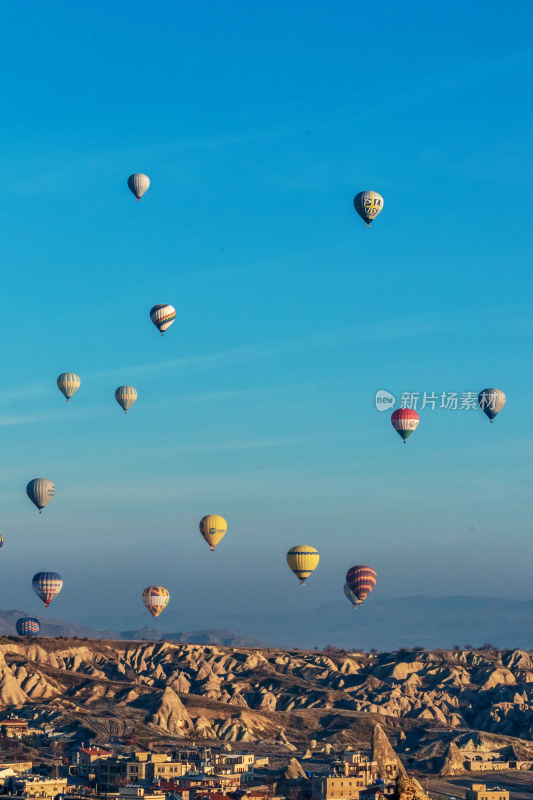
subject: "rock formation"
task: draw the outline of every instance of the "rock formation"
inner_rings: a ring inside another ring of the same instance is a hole
[[[406,775],[405,768],[393,749],[381,725],[378,722],[374,727],[372,734],[372,739],[371,743],[372,751],[371,760],[377,762],[378,773],[379,777],[384,780],[394,778],[399,775]]]
[[[440,771],[440,775],[453,775],[458,773],[464,771],[464,758],[456,744],[452,741],[449,745],[444,759],[444,763]]]
[[[416,779],[409,777],[405,774],[400,774],[396,780],[396,791],[393,800],[428,800],[427,796],[423,788]]]
[[[146,717],[146,721],[152,723],[168,733],[181,734],[183,735],[192,730],[194,726],[190,717],[182,702],[171,688],[167,686],[162,693],[159,693],[155,696],[153,706],[153,712]]]

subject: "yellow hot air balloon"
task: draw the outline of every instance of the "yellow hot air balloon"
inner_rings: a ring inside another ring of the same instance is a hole
[[[202,535],[210,547],[211,551],[214,551],[215,547],[223,538],[227,530],[227,522],[222,516],[216,515],[206,515],[201,520],[199,524],[199,528]]]
[[[316,549],[307,545],[299,545],[291,548],[286,555],[288,565],[293,572],[300,580],[300,584],[304,585],[305,581],[314,570],[319,562],[319,555]]]

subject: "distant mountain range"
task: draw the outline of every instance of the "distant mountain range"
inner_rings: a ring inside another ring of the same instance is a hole
[[[41,625],[40,635],[51,637],[61,636],[70,638],[74,637],[96,639],[102,639],[134,641],[158,641],[162,639],[172,641],[194,644],[210,644],[231,647],[258,647],[265,646],[264,642],[254,638],[219,629],[169,633],[164,633],[148,627],[125,631],[109,630],[100,630],[54,619],[44,619],[42,614],[39,618]],[[32,616],[23,611],[17,610],[0,611],[0,636],[16,635],[15,623],[21,616]]]
[[[363,649],[393,650],[402,647],[450,648],[456,645],[470,644],[477,646],[488,643],[500,648],[533,649],[533,600],[524,601],[508,598],[465,596],[443,597],[438,598],[418,595],[390,600],[367,600],[361,608],[353,609],[346,601],[315,608],[311,613],[266,613],[246,612],[210,618],[205,629],[190,631],[163,632],[147,627],[131,630],[100,630],[40,617],[42,635],[128,640],[173,641],[241,647],[275,646],[279,647],[322,648],[329,645],[346,649]],[[0,635],[15,635],[15,621],[26,612],[11,610],[0,612]]]

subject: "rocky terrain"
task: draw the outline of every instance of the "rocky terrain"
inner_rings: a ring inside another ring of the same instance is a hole
[[[376,724],[380,723],[407,766],[447,774],[466,754],[485,751],[498,752],[502,758],[533,759],[533,653],[517,650],[402,651],[370,654],[359,652],[228,648],[212,645],[67,640],[6,637],[0,640],[0,704],[4,713],[11,711],[31,722],[32,727],[53,729],[67,738],[98,743],[166,739],[216,740],[269,744],[286,752],[311,746],[317,748],[368,747]]]

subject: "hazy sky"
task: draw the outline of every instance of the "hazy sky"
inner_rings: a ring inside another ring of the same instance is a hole
[[[131,627],[152,621],[139,599],[144,586],[158,582],[171,590],[171,603],[156,624],[162,629],[196,627],[245,608],[310,610],[341,598],[346,568],[367,563],[379,572],[375,598],[417,593],[502,595],[531,598],[531,272],[533,9],[527,2],[334,2],[214,0],[124,2],[2,4],[1,252],[0,528],[6,539],[1,555],[0,607]],[[419,428],[405,446],[374,403],[375,392],[478,392],[489,385],[505,390],[508,404],[492,426],[479,410],[423,410]],[[317,547],[322,561],[303,591],[285,564],[285,552],[299,542]],[[368,230],[351,207],[354,193],[372,187],[385,197],[385,211]],[[58,570],[66,585],[47,613],[30,587],[37,570]],[[205,513],[220,513],[228,519],[229,533],[213,555],[197,530]],[[34,476],[53,479],[58,493],[41,517],[25,496],[25,485]],[[178,319],[162,340],[149,319],[151,305],[173,303]],[[80,374],[82,387],[68,407],[54,382],[63,370]],[[126,382],[137,387],[139,399],[126,418],[114,400],[114,388]],[[139,204],[126,188],[127,176],[136,171],[148,173],[153,185]]]

